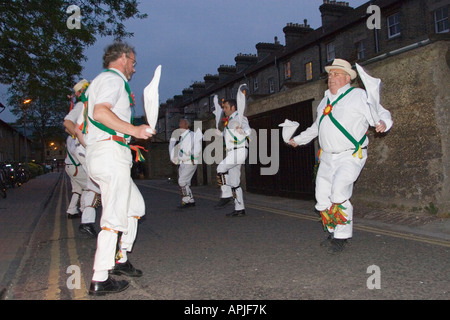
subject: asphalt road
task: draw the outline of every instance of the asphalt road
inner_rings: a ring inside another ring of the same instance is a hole
[[[271,208],[253,203],[247,206],[247,216],[239,218],[226,218],[225,213],[233,209],[213,210],[218,197],[218,190],[204,192],[202,188],[193,188],[197,207],[183,210],[176,209],[181,198],[174,184],[149,181],[137,181],[146,202],[147,214],[140,222],[138,235],[133,251],[128,256],[133,265],[145,272],[141,278],[128,279],[131,287],[121,293],[100,297],[91,297],[87,293],[91,277],[96,241],[78,232],[79,220],[67,220],[65,213],[69,200],[70,186],[66,175],[62,175],[52,192],[30,237],[29,243],[4,295],[5,300],[181,300],[180,311],[195,312],[191,301],[242,301],[253,301],[257,304],[270,300],[372,300],[386,299],[450,300],[450,241],[435,241],[400,233],[387,233],[383,230],[361,225],[355,229],[353,238],[344,252],[332,255],[318,244],[326,237],[314,212],[294,212],[281,205]]]

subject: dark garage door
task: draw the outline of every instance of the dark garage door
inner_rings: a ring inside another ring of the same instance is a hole
[[[246,182],[248,191],[260,194],[308,199],[314,199],[314,190],[313,173],[315,161],[315,157],[314,146],[312,142],[308,145],[295,148],[290,147],[284,143],[280,130],[279,133],[279,169],[276,175],[260,175],[260,167],[270,167],[270,165],[252,164],[246,164]],[[250,117],[249,118],[250,126],[258,132],[258,129],[282,129],[278,125],[287,119],[299,122],[300,126],[295,134],[297,134],[309,127],[313,123],[312,110],[312,100],[308,100]],[[270,130],[268,130],[269,156],[271,148],[270,144],[271,140]]]

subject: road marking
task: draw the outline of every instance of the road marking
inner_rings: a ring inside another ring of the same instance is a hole
[[[450,241],[442,239],[430,238],[423,236],[394,231],[372,227],[367,226],[359,225],[355,223],[353,229],[367,232],[372,233],[379,235],[383,235],[430,244],[439,246],[450,247]],[[278,209],[260,206],[246,203],[246,207],[256,209],[262,211],[268,212],[300,219],[314,221],[319,221],[319,216],[315,217],[310,215]],[[141,186],[178,194],[178,191],[166,188],[155,186],[151,186],[143,184],[138,185]],[[217,200],[217,197],[215,197],[199,194],[195,194],[196,197],[205,199],[210,200]]]
[[[57,204],[56,209],[55,220],[52,238],[51,237],[52,243],[50,254],[50,264],[48,280],[48,287],[45,296],[45,300],[58,300],[60,292],[59,284],[60,264],[60,221],[62,201],[62,193],[63,189],[61,185],[59,192]]]
[[[87,290],[83,274],[81,271],[81,266],[79,260],[79,256],[76,248],[76,244],[74,236],[74,231],[73,224],[72,220],[68,220],[67,226],[68,238],[68,242],[67,244],[70,263],[72,265],[76,265],[80,267],[80,289],[72,289],[74,296],[74,300],[87,300],[87,295],[86,297]]]

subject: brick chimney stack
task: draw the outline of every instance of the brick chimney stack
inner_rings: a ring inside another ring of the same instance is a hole
[[[288,23],[283,29],[284,34],[285,32],[285,42],[287,47],[289,47],[296,43],[300,39],[305,35],[314,30],[307,24],[307,20],[305,19],[303,24],[293,23]]]
[[[319,8],[321,13],[322,23],[322,27],[326,27],[338,19],[344,16],[355,9],[349,6],[349,2],[342,1],[328,0],[323,0],[323,4]]]

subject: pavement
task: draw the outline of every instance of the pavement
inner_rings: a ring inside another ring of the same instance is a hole
[[[39,222],[57,184],[63,176],[64,172],[52,172],[38,177],[29,181],[20,188],[7,189],[7,199],[0,199],[0,300],[3,299],[16,274],[20,272],[21,264],[30,253],[28,249],[33,239],[35,227]],[[435,216],[425,212],[409,212],[363,207],[354,204],[354,228],[372,232],[383,233],[392,236],[398,234],[424,238],[433,241],[441,241],[450,247],[450,219]],[[308,219],[320,219],[314,208],[314,202],[302,200],[261,195],[245,192],[244,196],[248,210],[252,208],[288,215],[301,215]],[[141,185],[171,192],[178,193],[178,187],[173,181],[163,180],[136,180],[137,186]],[[193,186],[193,192],[195,197],[211,199],[217,199],[219,195],[219,188],[211,186]]]

